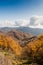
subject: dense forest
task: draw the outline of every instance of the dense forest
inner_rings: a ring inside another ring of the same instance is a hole
[[[0,32],[0,65],[43,65],[43,34],[42,34],[35,36],[22,32],[18,31],[10,31],[6,33],[4,33]],[[6,62],[5,63],[5,61],[6,61]],[[1,62],[2,62],[2,63],[1,64]]]

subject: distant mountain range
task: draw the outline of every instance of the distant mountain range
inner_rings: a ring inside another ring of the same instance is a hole
[[[16,29],[27,33],[31,33],[33,35],[37,35],[43,33],[43,29],[36,28],[24,27],[20,27]]]
[[[0,30],[5,31],[5,32],[8,31],[13,30],[17,30],[21,31],[32,34],[33,35],[37,35],[43,33],[43,29],[36,28],[24,27],[2,27],[4,28],[0,28]]]

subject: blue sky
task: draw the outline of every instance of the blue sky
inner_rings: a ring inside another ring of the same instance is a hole
[[[43,0],[0,0],[0,20],[4,21],[8,19],[9,20],[15,20],[20,19],[24,19],[28,20],[29,18],[30,17],[34,15],[41,16],[43,16]]]
[[[14,19],[21,18],[28,18],[29,16],[36,15],[43,15],[43,0],[0,0],[0,18],[16,18]]]

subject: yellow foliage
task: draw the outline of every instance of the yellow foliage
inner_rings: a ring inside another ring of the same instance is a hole
[[[20,55],[22,50],[22,49],[18,43],[11,37],[1,34],[0,35],[0,44],[1,48],[3,45],[5,48],[9,48],[7,47],[11,48],[16,55]]]
[[[28,43],[25,47],[26,48],[27,48],[28,53],[30,49],[31,53],[32,51],[32,55],[33,55],[39,52],[40,55],[40,51],[42,55],[43,53],[42,54],[43,48],[43,36],[41,35],[37,37],[39,38],[36,40],[34,40]]]

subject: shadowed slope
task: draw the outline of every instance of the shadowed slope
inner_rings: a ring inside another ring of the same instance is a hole
[[[29,38],[33,36],[32,35],[21,31],[13,30],[8,32],[7,31],[7,35],[13,37],[17,42],[18,40],[18,42],[21,46],[25,46],[28,41]]]
[[[30,42],[24,47],[25,53],[27,54],[28,58],[30,57],[33,63],[34,62],[39,63],[41,65],[43,64],[43,34],[42,34],[38,36],[37,35],[37,39]]]

